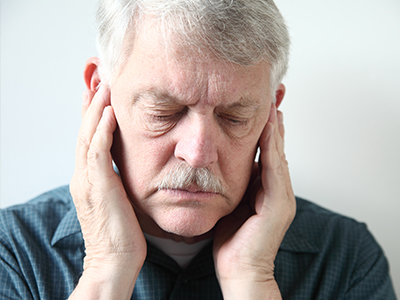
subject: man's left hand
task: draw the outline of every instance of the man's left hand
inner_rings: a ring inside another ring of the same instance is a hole
[[[259,145],[261,150],[259,166],[255,165],[254,171],[260,176],[250,182],[248,191],[243,201],[234,212],[223,219],[217,225],[214,243],[214,259],[217,276],[225,299],[281,299],[280,292],[274,277],[274,261],[284,236],[295,215],[296,205],[289,174],[288,165],[285,157],[283,141],[284,135],[283,118],[282,113],[277,111],[275,104],[271,106],[269,119],[260,138]]]

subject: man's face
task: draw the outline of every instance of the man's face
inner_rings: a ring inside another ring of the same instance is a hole
[[[219,219],[233,211],[241,200],[248,185],[258,141],[268,118],[271,102],[268,89],[268,66],[264,63],[248,67],[240,66],[212,59],[202,60],[197,57],[179,56],[184,50],[177,47],[167,55],[158,33],[150,28],[145,33],[137,36],[133,50],[120,75],[111,87],[111,100],[119,127],[115,135],[113,154],[128,194],[134,206],[144,231],[152,231],[152,227],[159,227],[163,230],[184,237],[198,236],[211,230]],[[181,164],[195,168],[207,168],[213,176],[219,180],[224,189],[217,192],[203,189],[192,183],[184,187],[158,189],[159,182],[176,167]]]

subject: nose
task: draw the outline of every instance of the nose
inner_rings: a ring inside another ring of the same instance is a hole
[[[175,157],[186,162],[191,166],[195,168],[200,168],[207,167],[218,160],[217,143],[218,136],[217,138],[218,129],[209,118],[199,116],[185,122],[180,129],[179,136],[175,148]]]

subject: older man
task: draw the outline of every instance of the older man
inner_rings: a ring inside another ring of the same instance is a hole
[[[48,193],[24,206],[2,212],[0,272],[4,287],[0,292],[5,298],[44,299],[158,299],[394,299],[386,260],[381,250],[363,225],[324,210],[308,202],[294,197],[283,147],[284,128],[281,114],[277,109],[285,96],[285,87],[280,83],[287,69],[289,38],[283,19],[272,1],[148,0],[103,1],[98,12],[99,30],[98,42],[100,57],[88,59],[84,75],[87,88],[83,98],[83,120],[77,143],[75,172],[70,186],[71,196],[64,187]],[[259,164],[254,163],[258,147],[260,149]],[[113,159],[120,173],[113,170]]]

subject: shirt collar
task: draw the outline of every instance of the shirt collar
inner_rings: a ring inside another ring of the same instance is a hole
[[[307,236],[302,230],[302,219],[296,217],[286,233],[286,234],[281,244],[280,249],[282,250],[301,253],[318,253],[319,249]],[[80,235],[78,240],[80,244],[84,244],[83,243],[80,224],[77,218],[76,210],[72,200],[72,198],[69,194],[69,200],[71,204],[71,208],[70,209],[63,218],[59,224],[52,238],[51,245],[54,246],[60,241],[64,239],[78,234]]]
[[[51,243],[52,246],[56,246],[59,242],[65,239],[73,236],[76,237],[76,234],[79,234],[78,239],[76,239],[76,243],[83,244],[83,239],[82,237],[80,224],[77,218],[77,215],[75,207],[72,202],[72,197],[71,200],[71,208],[65,215],[62,219],[57,228],[53,236]]]
[[[305,231],[305,226],[307,220],[298,213],[289,228],[281,244],[280,249],[281,250],[300,253],[318,253],[320,250],[313,240],[309,238],[309,235]],[[298,205],[299,208],[299,202]]]
[[[148,251],[146,260],[153,263],[160,265],[168,269],[178,275],[182,273],[188,279],[192,279],[210,275],[215,273],[212,247],[214,243],[210,242],[193,260],[186,269],[182,270],[175,261],[153,245],[148,244]],[[286,251],[298,253],[319,253],[319,248],[312,243],[301,230],[296,226],[297,220],[295,220],[294,225],[289,228],[280,247],[280,251]]]
[[[210,275],[215,273],[214,263],[213,258],[213,250],[212,252],[213,243],[209,242],[196,256],[189,264],[187,268],[183,269],[178,265],[176,261],[156,247],[149,243],[148,244],[146,261],[160,265],[178,275],[180,274],[188,280],[192,279],[199,278]]]

